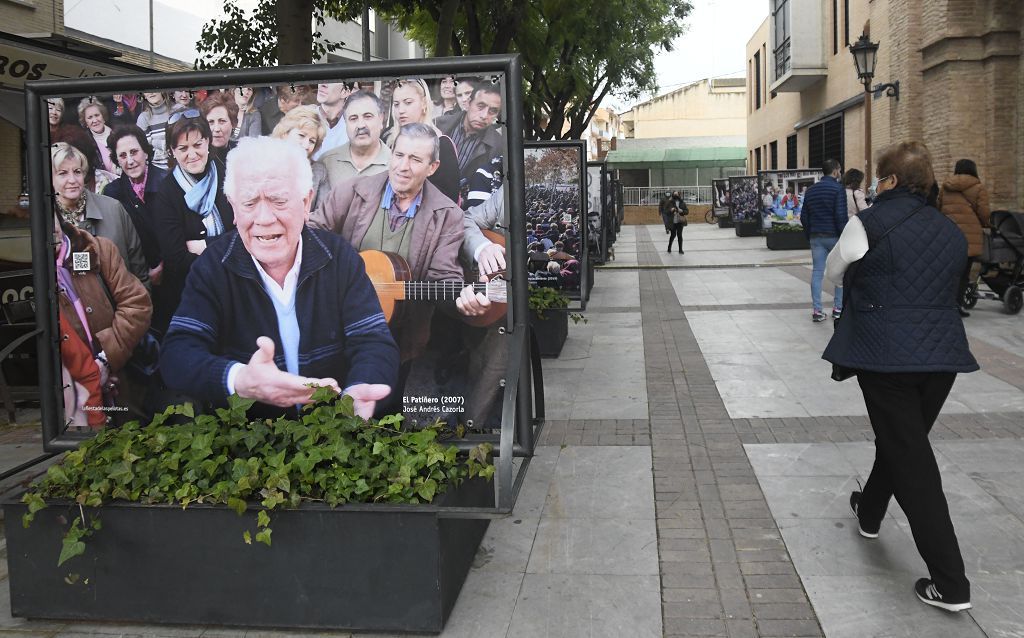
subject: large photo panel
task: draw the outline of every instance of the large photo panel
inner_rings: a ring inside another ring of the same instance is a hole
[[[766,229],[771,228],[773,222],[778,223],[782,222],[799,225],[805,190],[822,178],[822,171],[815,169],[771,171],[758,171],[758,182],[762,227]]]
[[[283,70],[245,82],[245,72],[215,74],[223,81],[199,82],[212,74],[164,75],[165,87],[140,76],[137,88],[124,77],[110,90],[64,81],[59,92],[41,93],[37,123],[46,148],[39,163],[46,204],[40,211],[53,235],[36,257],[50,272],[54,375],[62,414],[48,431],[72,436],[135,419],[146,422],[168,405],[190,401],[199,412],[222,407],[231,393],[256,400],[250,416],[288,415],[309,401],[312,383],[350,394],[363,417],[402,414],[411,426],[441,419],[455,430],[491,431],[500,428],[509,343],[513,270],[525,271],[525,223],[508,214],[511,191],[522,187],[520,165],[509,167],[510,139],[522,139],[520,130],[507,130],[507,73],[438,72],[436,61],[430,71],[363,75],[351,72],[376,65],[345,65],[336,77],[310,81]],[[452,84],[470,88],[462,100],[447,99],[443,88]]]
[[[587,271],[588,253],[587,247],[588,231],[585,215],[586,206],[585,143],[578,141],[563,142],[525,142],[526,234],[528,257],[527,265],[530,285],[559,289],[571,299],[581,300]]]

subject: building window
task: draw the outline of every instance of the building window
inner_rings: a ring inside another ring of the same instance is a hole
[[[797,134],[793,134],[787,137],[786,145],[787,163],[786,169],[796,169],[798,164],[797,153]]]
[[[760,51],[754,53],[755,81],[755,110],[761,107],[762,86],[761,69],[761,56]]]
[[[850,0],[843,0],[844,4],[844,39],[845,45],[850,46]]]
[[[790,71],[791,58],[790,53],[790,27],[789,0],[771,0],[773,40],[774,46],[773,52],[774,64],[774,80],[778,80]]]
[[[839,34],[838,25],[839,19],[838,0],[832,0],[832,19],[833,41],[833,53],[834,55],[838,53]]]
[[[758,172],[762,170],[762,158],[761,149],[759,146],[755,151],[755,172]]]
[[[844,164],[844,121],[842,115],[836,117],[809,128],[809,138],[808,159],[810,168],[821,168],[825,159],[834,159]]]
[[[778,145],[777,141],[772,141],[770,144],[770,167],[773,171],[778,169]]]

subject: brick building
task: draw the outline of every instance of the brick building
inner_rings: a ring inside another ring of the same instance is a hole
[[[995,0],[767,0],[769,16],[748,43],[747,171],[777,168],[816,167],[827,157],[839,157],[846,167],[864,168],[864,93],[847,47],[864,32],[880,44],[874,84],[899,82],[899,99],[876,93],[871,108],[872,148],[874,152],[893,142],[915,139],[925,142],[932,152],[939,181],[949,175],[957,158],[975,158],[995,207],[1024,209],[1024,62],[1024,2]]]

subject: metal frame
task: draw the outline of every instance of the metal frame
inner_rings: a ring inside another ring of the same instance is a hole
[[[530,149],[565,148],[577,148],[578,155],[579,177],[579,197],[578,208],[580,219],[580,250],[581,254],[579,258],[581,271],[580,279],[579,298],[572,294],[567,295],[574,301],[579,301],[579,306],[568,308],[572,310],[586,310],[586,293],[589,277],[588,273],[589,257],[588,243],[589,235],[589,224],[587,218],[587,175],[586,171],[587,159],[587,143],[583,140],[554,140],[550,141],[524,141],[524,151]]]
[[[775,176],[779,177],[779,182],[784,181],[785,176],[791,175],[793,179],[809,179],[813,178],[815,182],[819,181],[823,175],[821,169],[808,168],[806,169],[781,169],[763,170],[757,172],[757,189],[759,201],[759,211],[762,217],[762,226],[763,224],[763,210],[760,203],[765,193],[764,186],[765,178],[771,176]],[[814,173],[814,175],[806,175],[801,177],[799,173]],[[795,221],[799,222],[799,215]]]
[[[50,173],[45,98],[69,95],[82,95],[257,85],[302,84],[388,78],[463,75],[490,76],[493,82],[500,82],[504,97],[500,122],[507,130],[506,178],[511,187],[506,189],[509,228],[517,231],[508,233],[511,271],[525,274],[524,170],[523,165],[523,78],[518,54],[469,57],[289,66],[285,67],[135,75],[27,82],[25,87],[29,190],[31,194],[31,238],[33,250],[37,325],[41,330],[38,343],[44,451],[55,452],[73,449],[89,435],[64,434],[63,430],[57,329],[55,265],[52,258],[52,191],[47,177]],[[510,513],[527,467],[542,418],[535,423],[531,410],[531,373],[527,340],[529,324],[527,278],[511,277],[510,323],[504,329],[512,338],[506,381],[500,434],[482,438],[495,444],[499,499],[495,508],[445,509],[454,516],[497,517]],[[527,457],[513,481],[513,456]]]
[[[606,183],[605,162],[601,161],[586,161],[586,169],[595,168],[599,168],[599,190],[600,212],[599,217],[601,221],[601,226],[598,238],[598,244],[599,252],[596,262],[598,264],[603,264],[607,261],[608,251],[608,238],[607,223],[605,218],[606,192]],[[589,215],[589,187],[588,189],[588,217]],[[587,176],[589,180],[589,170],[586,170]]]

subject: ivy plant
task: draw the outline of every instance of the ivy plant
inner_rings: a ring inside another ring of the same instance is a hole
[[[96,516],[87,517],[85,508],[96,508],[114,500],[150,504],[224,504],[240,515],[256,508],[256,528],[243,534],[244,543],[272,545],[271,511],[319,502],[332,506],[348,503],[428,503],[469,477],[493,477],[489,443],[476,447],[463,457],[455,446],[438,441],[442,426],[439,421],[420,429],[402,429],[400,414],[367,421],[354,415],[351,396],[340,397],[328,388],[319,388],[297,418],[250,420],[246,415],[254,401],[233,396],[213,414],[195,415],[191,404],[171,406],[144,427],[137,422],[104,430],[69,453],[21,498],[28,510],[22,521],[26,528],[49,501],[72,501],[79,509],[66,532],[57,565],[85,552],[85,539],[101,528]],[[186,417],[184,424],[167,423],[174,414]]]
[[[568,307],[569,299],[563,292],[554,288],[529,285],[529,308],[539,319],[544,320],[544,311],[551,310],[561,310]],[[587,319],[582,313],[574,312],[570,312],[568,317],[577,325],[580,321],[587,324]]]

